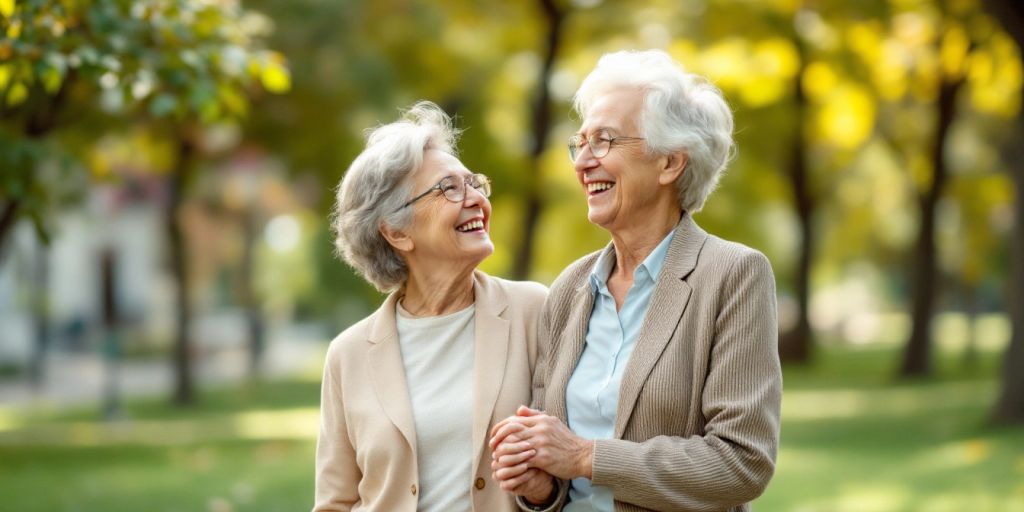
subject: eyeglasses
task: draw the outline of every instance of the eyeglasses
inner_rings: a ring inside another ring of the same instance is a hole
[[[485,197],[489,197],[491,193],[491,181],[486,175],[478,173],[462,177],[456,176],[449,176],[442,179],[436,184],[424,192],[405,203],[399,210],[412,204],[435,191],[440,191],[448,201],[458,203],[464,201],[468,190],[467,186],[473,188]]]
[[[569,155],[572,162],[575,162],[579,152],[584,143],[590,147],[592,155],[596,158],[602,158],[607,155],[613,145],[619,141],[632,140],[644,140],[643,138],[635,137],[626,137],[622,136],[616,137],[610,136],[606,130],[600,130],[588,137],[584,137],[579,134],[574,135],[569,138],[568,145]]]

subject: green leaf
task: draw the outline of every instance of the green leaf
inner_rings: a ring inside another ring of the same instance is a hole
[[[7,95],[7,106],[11,107],[16,106],[24,102],[28,96],[28,89],[24,83],[18,82],[11,86]]]
[[[151,102],[149,109],[152,114],[157,117],[164,117],[176,111],[178,107],[178,103],[175,97],[172,95],[164,93],[158,96]]]

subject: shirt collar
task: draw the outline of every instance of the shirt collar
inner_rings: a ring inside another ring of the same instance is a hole
[[[674,227],[645,259],[635,271],[634,276],[634,283],[644,279],[655,282],[663,266],[676,229]],[[615,263],[614,246],[609,246],[599,257],[595,263],[589,277],[592,291],[600,291],[607,293],[606,284]]]

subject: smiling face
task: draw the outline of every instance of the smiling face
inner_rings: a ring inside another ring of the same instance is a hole
[[[625,227],[641,225],[651,209],[665,200],[666,189],[671,195],[671,183],[667,189],[658,179],[665,164],[664,158],[647,154],[645,140],[621,140],[613,143],[608,153],[599,159],[594,157],[588,145],[577,153],[574,165],[578,180],[587,195],[588,220],[612,232]],[[643,108],[644,93],[637,89],[622,88],[607,92],[597,98],[587,112],[579,133],[585,137],[599,136],[616,137],[642,137],[638,119]]]
[[[435,190],[407,207],[414,209],[413,219],[409,227],[403,230],[406,241],[396,246],[404,255],[411,269],[422,268],[435,268],[439,264],[463,264],[474,268],[494,251],[494,247],[489,237],[490,203],[477,189],[467,185],[464,200],[458,203],[446,199],[440,190]],[[454,156],[440,150],[429,150],[424,153],[423,165],[411,175],[413,196],[414,197],[433,187],[444,178],[450,176],[462,181],[473,174]]]

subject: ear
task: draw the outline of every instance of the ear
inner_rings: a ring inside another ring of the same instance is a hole
[[[663,157],[663,162],[662,167],[659,173],[659,184],[664,185],[669,185],[675,183],[682,175],[688,161],[688,154],[684,151],[675,151]]]
[[[388,243],[394,248],[400,252],[411,252],[414,247],[414,242],[408,234],[385,224],[381,224],[379,231]]]

